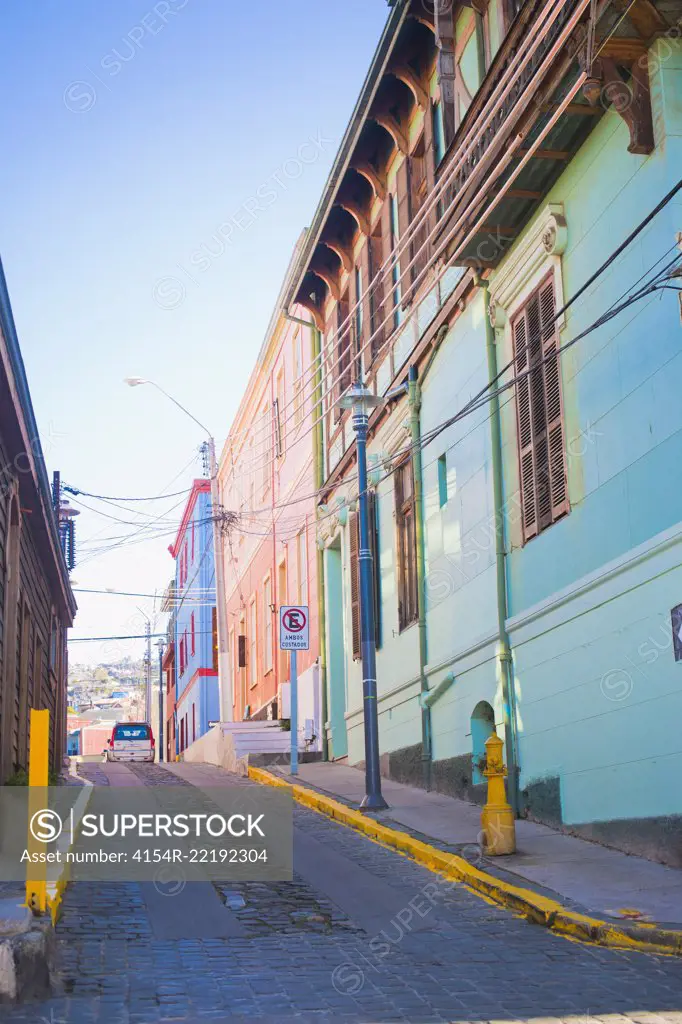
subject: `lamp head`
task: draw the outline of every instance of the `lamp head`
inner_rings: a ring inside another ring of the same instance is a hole
[[[383,404],[384,400],[381,396],[377,396],[372,392],[360,381],[355,381],[341,397],[338,404],[343,409],[348,409],[369,415],[371,410]]]
[[[128,386],[133,387],[149,382],[145,379],[140,377],[127,377],[123,380]]]

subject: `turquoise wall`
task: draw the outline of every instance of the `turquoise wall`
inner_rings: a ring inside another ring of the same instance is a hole
[[[508,559],[509,613],[513,616],[682,518],[682,409],[676,385],[682,368],[682,337],[677,296],[668,291],[642,301],[583,339],[562,358],[562,385],[568,431],[570,515],[524,547],[514,546]],[[682,51],[679,44],[663,43],[676,51],[659,69],[652,88],[657,147],[649,157],[628,154],[628,129],[616,113],[607,113],[546,198],[548,203],[563,203],[568,229],[568,244],[562,259],[565,298],[570,298],[678,179],[682,164]],[[678,199],[654,220],[646,231],[567,313],[561,343],[575,337],[624,296],[646,270],[675,245],[676,233],[682,229],[682,204]],[[507,493],[513,493],[517,462],[513,405],[508,404],[505,419]]]
[[[678,297],[668,290],[641,301],[576,344],[562,359],[562,382],[568,442],[569,515],[523,547],[516,539],[508,556],[509,611],[520,741],[521,785],[531,793],[540,780],[558,779],[563,820],[575,825],[682,813],[682,793],[674,780],[682,765],[682,742],[677,724],[682,710],[682,667],[673,658],[670,609],[682,601],[682,550],[678,535],[682,518],[682,408],[678,388],[682,366],[682,330]],[[628,154],[628,131],[616,113],[607,113],[551,191],[547,202],[563,203],[569,236],[562,264],[565,297],[570,297],[678,180],[682,166],[682,46],[662,41],[657,52],[671,54],[659,63],[651,84],[657,147],[649,157]],[[660,214],[640,237],[567,314],[562,343],[576,336],[623,296],[659,257],[674,255],[677,233],[682,227],[682,204],[676,199]],[[506,494],[515,490],[517,455],[512,404],[503,413]]]

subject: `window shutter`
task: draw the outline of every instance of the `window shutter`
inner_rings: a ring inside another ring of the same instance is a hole
[[[363,350],[371,333],[371,323],[370,274],[370,239],[366,238],[364,242],[360,253],[359,264],[361,288],[364,293],[361,300],[362,304],[362,329],[361,336],[358,340],[358,352],[362,354],[361,358],[362,364],[366,367],[371,359],[371,351]]]
[[[382,350],[385,328],[383,321],[386,314],[383,299],[385,293],[384,284],[379,273],[384,259],[381,220],[368,240],[368,280],[372,281],[370,297],[370,321],[371,343],[369,347],[369,353],[368,362],[372,361]],[[385,210],[388,204],[384,204]]]
[[[348,304],[348,310],[346,314],[350,313],[350,322],[344,329],[345,335],[341,341],[341,348],[348,348],[348,357],[344,356],[343,364],[345,367],[347,360],[351,368],[349,372],[350,378],[356,379],[358,375],[357,370],[358,363],[359,341],[357,334],[357,312],[355,308],[358,297],[356,285],[356,267],[352,266],[349,278],[347,298]],[[340,320],[339,325],[344,321]]]
[[[352,652],[353,660],[358,660],[361,656],[360,592],[359,569],[359,518],[357,513],[352,513],[349,520],[350,536],[350,580],[351,604]]]
[[[524,540],[533,537],[538,531],[538,523],[535,494],[535,472],[533,434],[531,419],[530,386],[530,377],[526,375],[516,382],[517,422],[520,469],[520,497]],[[513,324],[514,351],[517,355],[515,365],[517,376],[527,371],[528,360],[526,320],[525,310]]]
[[[425,203],[428,196],[427,186],[425,146],[425,138],[423,134],[410,159],[410,211],[411,221],[415,220]],[[423,287],[427,276],[423,272],[427,266],[429,247],[427,243],[427,222],[423,218],[414,233],[414,239],[411,246],[411,256],[414,260],[409,279],[416,285],[416,290]]]
[[[381,622],[381,584],[379,552],[378,515],[378,503],[376,493],[371,490],[368,494],[368,507],[370,548],[372,557],[374,589],[375,646],[381,648],[382,639]]]
[[[408,236],[410,221],[410,160],[406,157],[398,169],[396,179],[396,188],[398,208],[398,228],[399,242]],[[407,245],[402,251],[400,257],[400,270],[402,291],[404,297],[408,290],[410,278],[407,269],[411,259],[410,252],[411,246]],[[403,306],[407,303],[404,298]]]
[[[556,353],[558,337],[555,318],[555,305],[554,282],[552,278],[541,289],[539,295],[540,319],[544,365],[544,399],[546,408],[548,457],[549,494],[552,522],[569,511],[565,450],[565,440],[560,375],[560,356]]]
[[[347,291],[337,304],[336,343],[337,360],[338,362],[337,371],[339,375],[339,384],[338,391],[339,397],[351,384],[351,361],[353,324],[349,326],[346,322],[348,318],[349,304],[348,292]],[[351,273],[351,286],[353,286],[353,277]]]
[[[528,540],[569,511],[567,487],[559,356],[556,352],[557,338],[555,315],[554,282],[551,278],[530,298],[522,312],[512,324],[516,374],[526,374],[516,385],[517,422],[520,466],[521,505],[524,540]]]

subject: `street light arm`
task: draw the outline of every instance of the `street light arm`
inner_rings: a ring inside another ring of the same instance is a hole
[[[199,426],[208,437],[212,436],[207,427],[203,424],[179,402],[154,381],[150,380],[146,382],[153,386],[158,390]]]

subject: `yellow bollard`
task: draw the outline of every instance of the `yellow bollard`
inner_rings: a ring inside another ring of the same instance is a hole
[[[39,811],[48,806],[49,759],[49,743],[50,715],[49,710],[30,709],[29,757],[29,786],[28,801],[29,805],[27,849],[31,854],[44,851],[44,845],[35,840],[30,827],[32,818]],[[47,910],[47,864],[34,864],[29,861],[27,865],[26,896],[26,905],[38,914]]]
[[[503,742],[494,732],[485,743],[487,767],[483,773],[488,778],[488,798],[482,812],[481,821],[483,836],[483,848],[485,853],[492,856],[514,853],[516,849],[515,824],[513,812],[506,798],[504,779],[507,773],[502,757]]]

